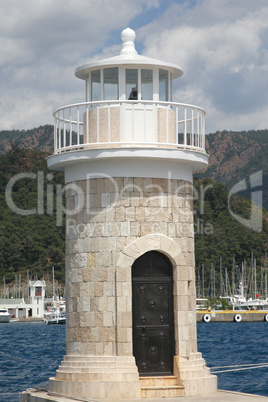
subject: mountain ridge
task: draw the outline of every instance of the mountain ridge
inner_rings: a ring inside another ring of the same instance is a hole
[[[230,189],[241,180],[246,180],[248,189],[241,194],[249,200],[251,195],[249,185],[250,175],[261,172],[263,183],[263,206],[268,211],[268,129],[263,130],[254,130],[237,132],[224,130],[211,133],[206,135],[206,151],[210,155],[208,168],[203,171],[195,172],[195,177],[202,179],[208,178],[219,183],[223,183]],[[6,153],[14,146],[40,151],[53,154],[54,128],[52,125],[46,125],[28,130],[22,130],[0,131],[0,155]]]

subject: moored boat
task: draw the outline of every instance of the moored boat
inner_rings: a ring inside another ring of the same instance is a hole
[[[64,313],[60,311],[60,306],[59,297],[57,294],[57,307],[55,311],[50,311],[48,316],[46,317],[48,318],[44,318],[44,322],[49,325],[58,324],[66,324],[66,313]]]
[[[11,316],[8,312],[9,311],[5,308],[1,308],[0,306],[0,323],[6,323],[10,322]]]
[[[47,319],[44,319],[44,322],[49,325],[58,324],[66,324],[66,316],[65,314],[57,313],[53,313],[55,314],[51,314]]]

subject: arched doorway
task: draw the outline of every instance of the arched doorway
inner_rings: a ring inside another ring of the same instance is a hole
[[[169,375],[173,374],[173,359],[175,346],[174,335],[173,289],[173,271],[172,266],[168,258],[162,253],[155,251],[149,251],[137,259],[132,266],[132,305],[133,327],[133,352],[140,375],[145,376],[150,376]]]

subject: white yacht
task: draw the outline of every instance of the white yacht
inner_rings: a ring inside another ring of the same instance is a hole
[[[1,308],[0,306],[0,323],[6,323],[10,322],[11,316],[8,312],[6,308]]]
[[[62,314],[60,313],[54,312],[56,313],[50,314],[52,315],[48,318],[43,320],[45,323],[49,325],[54,324],[66,324],[66,316],[63,312]]]

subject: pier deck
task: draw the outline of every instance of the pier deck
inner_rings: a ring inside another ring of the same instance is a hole
[[[198,310],[196,314],[197,322],[203,322],[201,321],[210,322],[236,322],[235,316],[239,315],[240,317],[237,322],[264,322],[264,321],[268,322],[268,311],[266,310],[210,310]],[[207,321],[204,320],[204,316],[210,316]]]
[[[170,398],[150,399],[129,399],[119,400],[116,402],[144,402],[147,400],[151,402],[176,402],[174,401],[183,402],[211,402],[215,401],[220,402],[250,402],[254,401],[259,402],[264,401],[268,401],[268,397],[250,394],[228,391],[219,390],[215,393],[210,395],[200,396]],[[27,390],[24,393],[26,398],[25,401],[30,402],[74,402],[74,399],[70,399],[61,397],[50,396],[45,392],[42,391],[38,392],[34,392],[32,391],[30,395],[26,395]],[[99,402],[95,400],[91,402]],[[22,401],[22,399],[19,400]],[[87,401],[90,402],[90,400]]]

